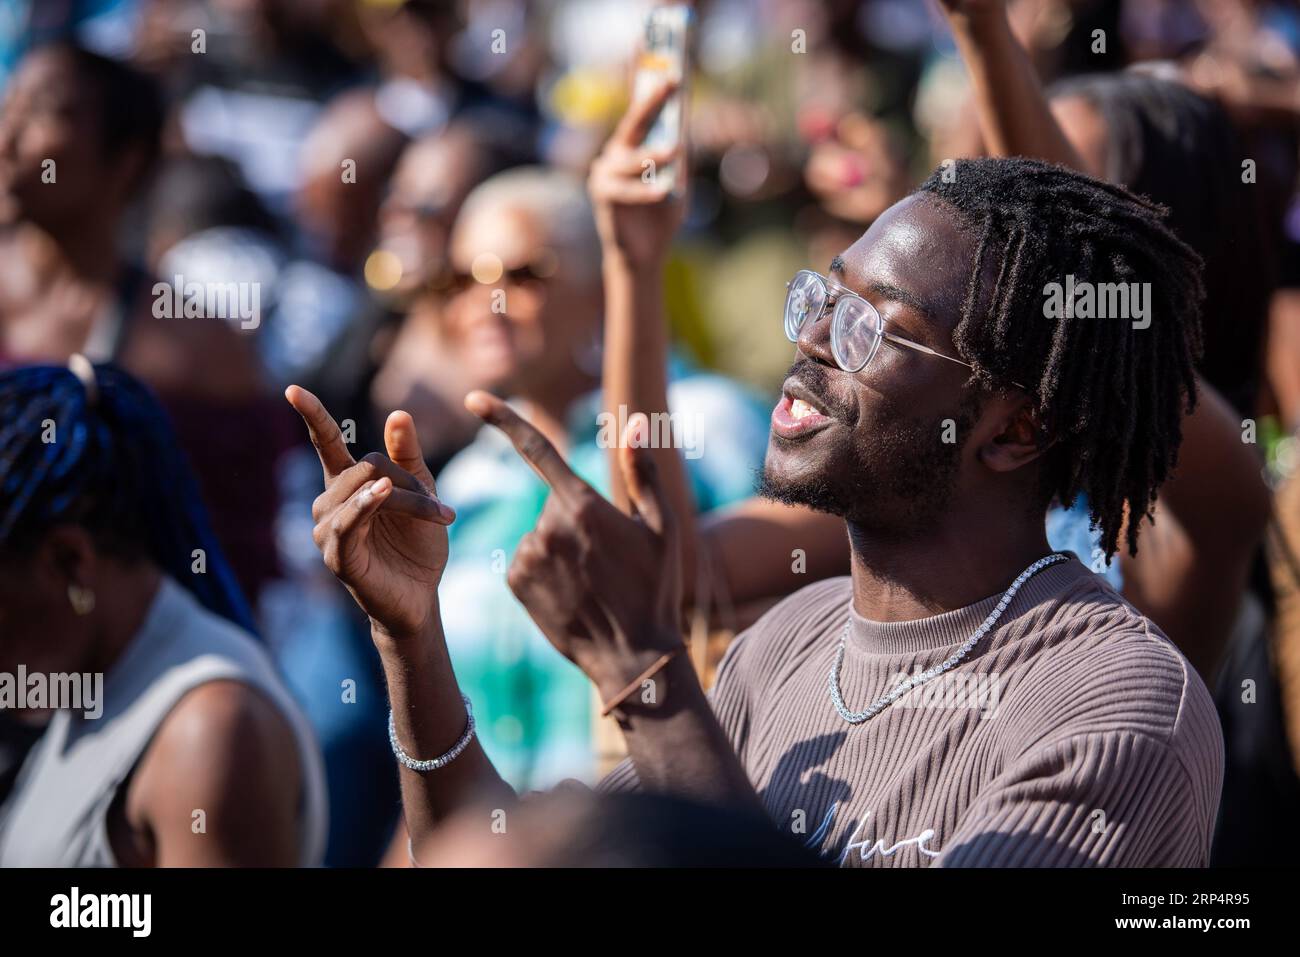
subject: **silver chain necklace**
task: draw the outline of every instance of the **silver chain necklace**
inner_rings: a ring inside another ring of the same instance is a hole
[[[832,703],[843,720],[854,725],[863,723],[887,708],[907,692],[956,666],[988,632],[998,620],[1022,585],[1037,572],[1053,564],[1067,560],[1070,556],[1060,553],[1054,553],[1038,560],[1023,571],[1005,592],[994,609],[984,621],[953,655],[938,665],[904,680],[861,712],[852,712],[846,706],[840,691],[839,673],[845,654],[847,640],[851,632],[852,614],[846,621],[830,671],[828,685]]]

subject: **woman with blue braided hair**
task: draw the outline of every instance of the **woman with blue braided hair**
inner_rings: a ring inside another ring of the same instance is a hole
[[[0,810],[0,866],[296,865],[318,863],[323,849],[325,814],[322,769],[313,736],[253,634],[251,616],[211,530],[193,477],[161,408],[145,388],[123,371],[75,356],[68,366],[31,366],[0,373],[0,707],[28,726],[48,721]],[[83,688],[78,703],[32,692],[61,686]]]

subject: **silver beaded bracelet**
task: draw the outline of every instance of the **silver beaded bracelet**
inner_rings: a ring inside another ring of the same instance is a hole
[[[388,725],[389,739],[394,754],[400,763],[412,771],[425,772],[439,769],[449,764],[467,748],[475,733],[475,722],[470,699],[462,694],[467,714],[467,723],[464,733],[452,748],[437,758],[426,760],[418,760],[411,757],[402,749],[397,738],[393,714],[391,708]]]

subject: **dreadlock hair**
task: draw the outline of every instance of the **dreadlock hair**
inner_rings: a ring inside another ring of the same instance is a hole
[[[57,524],[76,524],[87,530],[105,553],[129,560],[148,559],[191,592],[206,608],[255,635],[253,618],[210,527],[195,479],[180,450],[165,412],[146,388],[119,368],[107,364],[94,367],[92,384],[64,366],[27,366],[0,373],[0,551],[22,556]],[[204,549],[206,574],[192,573],[193,549]]]
[[[1150,520],[1156,492],[1177,461],[1182,415],[1195,404],[1194,365],[1200,353],[1201,258],[1166,226],[1165,209],[1118,186],[1098,181],[1063,167],[1020,158],[959,160],[940,168],[918,189],[951,205],[978,244],[960,316],[952,337],[957,350],[974,366],[974,380],[995,390],[1017,382],[1028,386],[1049,448],[1044,458],[1043,493],[1068,507],[1083,493],[1107,560],[1116,552],[1128,508],[1126,543],[1134,555],[1142,518]],[[1149,326],[1136,329],[1128,319],[1048,316],[1044,305],[1048,284],[1066,282],[1066,273],[1092,284],[1150,282]]]

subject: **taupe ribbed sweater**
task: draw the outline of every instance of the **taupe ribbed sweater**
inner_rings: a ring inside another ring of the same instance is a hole
[[[864,724],[851,726],[838,715],[827,692],[828,674],[846,619],[851,629],[839,682],[848,708],[861,711],[907,675],[944,661],[980,626],[1000,596],[932,618],[896,623],[871,622],[853,612],[849,578],[830,579],[809,586],[777,605],[728,649],[711,694],[714,709],[771,816],[828,857],[853,866],[1205,866],[1224,772],[1222,734],[1211,698],[1194,670],[1166,637],[1099,578],[1074,559],[1043,569],[1023,586],[995,627],[949,675],[922,685]],[[635,772],[627,762],[606,778],[603,788],[635,787]]]

